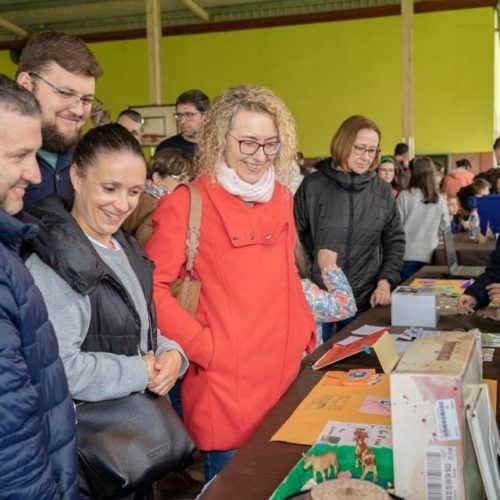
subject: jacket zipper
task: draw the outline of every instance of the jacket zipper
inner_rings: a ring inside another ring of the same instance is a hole
[[[345,262],[344,271],[347,276],[349,275],[350,265],[350,252],[352,243],[353,223],[353,192],[352,188],[354,183],[354,178],[352,172],[350,175],[349,204],[349,219],[347,236],[346,249]]]

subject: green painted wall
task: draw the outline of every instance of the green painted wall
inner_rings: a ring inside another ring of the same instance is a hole
[[[383,135],[383,151],[389,153],[401,137],[401,73],[400,18],[390,17],[286,27],[169,37],[163,39],[165,102],[172,103],[180,92],[189,88],[201,88],[212,98],[229,85],[245,82],[262,84],[272,88],[286,101],[297,121],[301,147],[306,156],[320,156],[328,154],[330,140],[338,125],[349,115],[361,113],[373,118],[381,127]],[[489,150],[495,133],[494,64],[494,39],[495,11],[491,7],[416,15],[415,23],[415,132],[417,152],[472,152]],[[98,84],[98,95],[114,114],[130,104],[148,104],[146,40],[93,43],[92,48],[104,67],[105,74]],[[5,52],[0,52],[0,68],[8,73],[15,71]]]

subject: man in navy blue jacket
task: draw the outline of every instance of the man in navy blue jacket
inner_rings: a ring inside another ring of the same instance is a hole
[[[80,137],[84,124],[89,118],[92,111],[97,112],[103,104],[95,97],[95,84],[102,71],[98,61],[82,40],[75,36],[59,32],[43,32],[34,36],[23,50],[16,74],[17,82],[34,94],[41,108],[42,128],[42,147],[36,154],[41,173],[41,181],[38,185],[30,184],[24,199],[24,206],[27,210],[38,201],[54,193],[66,198],[71,198],[73,190],[69,178],[69,174],[74,148]]]
[[[41,144],[41,128],[40,111],[36,101],[30,93],[5,76],[0,74],[0,497],[25,500],[56,499],[72,500],[78,498],[77,462],[74,407],[70,398],[62,361],[59,357],[57,341],[41,294],[19,256],[19,250],[23,239],[35,237],[38,226],[21,222],[12,216],[22,209],[24,192],[30,183],[37,184],[41,178],[35,155]]]

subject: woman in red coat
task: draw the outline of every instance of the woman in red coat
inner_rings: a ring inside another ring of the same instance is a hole
[[[285,179],[292,173],[296,148],[296,136],[293,118],[282,101],[269,90],[258,86],[243,85],[229,89],[216,99],[205,118],[197,148],[197,160],[200,176],[195,182],[202,194],[202,221],[198,255],[195,262],[195,277],[203,284],[196,317],[190,316],[169,293],[169,286],[181,275],[186,262],[185,247],[189,207],[189,192],[184,187],[161,200],[153,218],[154,231],[145,248],[155,262],[155,298],[159,328],[183,347],[191,363],[182,385],[183,418],[195,441],[203,453],[207,481],[217,473],[249,436],[294,380],[298,372],[303,352],[315,347],[314,321],[306,303],[294,262],[295,232],[292,207],[293,199],[288,189],[275,180],[275,175]]]

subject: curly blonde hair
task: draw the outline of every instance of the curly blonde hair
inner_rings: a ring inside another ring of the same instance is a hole
[[[281,147],[275,158],[274,167],[277,175],[283,182],[288,182],[293,171],[297,148],[297,137],[294,119],[282,100],[270,90],[261,86],[245,84],[229,88],[216,98],[206,114],[201,128],[197,146],[196,161],[199,173],[208,173],[213,179],[222,161],[227,141],[227,134],[232,128],[234,118],[238,111],[243,110],[268,114],[272,117],[277,128]]]

